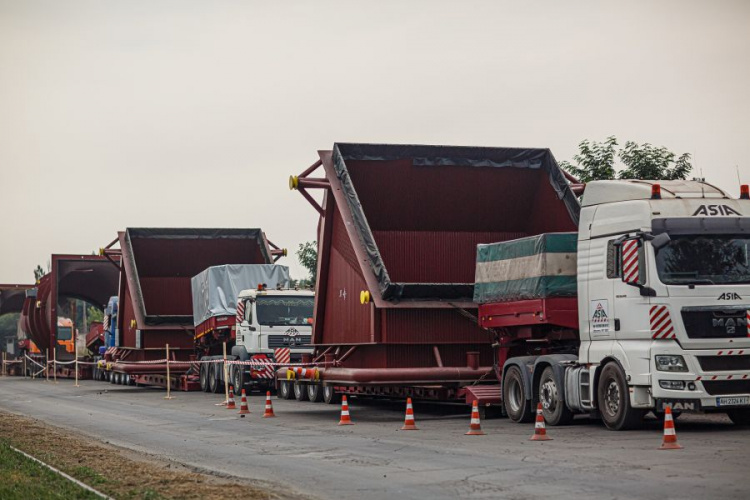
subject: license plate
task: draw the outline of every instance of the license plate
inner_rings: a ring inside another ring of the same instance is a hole
[[[750,405],[750,396],[743,396],[741,397],[721,397],[717,398],[717,406],[731,406]]]

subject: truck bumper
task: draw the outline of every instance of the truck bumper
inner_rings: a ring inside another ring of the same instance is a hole
[[[744,350],[711,349],[701,350],[682,350],[676,342],[668,345],[653,346],[651,359],[652,387],[652,395],[655,400],[655,408],[661,411],[667,404],[671,404],[673,409],[683,411],[723,411],[741,408],[750,408],[750,370],[738,370],[730,368],[738,366],[737,358],[729,359],[733,356],[745,356]],[[688,368],[688,372],[669,372],[656,370],[655,355],[678,355],[683,357]],[[663,383],[667,384],[676,382],[684,384],[682,389],[669,389],[662,387]],[[704,370],[702,366],[712,366],[711,372]],[[726,363],[721,357],[726,355]]]

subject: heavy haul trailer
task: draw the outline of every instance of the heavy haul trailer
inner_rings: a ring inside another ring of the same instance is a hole
[[[531,421],[536,401],[542,402],[545,420],[552,425],[569,422],[575,414],[599,415],[610,430],[636,427],[648,410],[660,416],[669,405],[676,414],[682,411],[726,412],[735,424],[750,424],[750,221],[750,195],[747,184],[740,187],[740,200],[707,183],[694,181],[598,181],[585,186],[578,232],[569,234],[550,234],[518,241],[479,246],[474,300],[479,303],[479,325],[499,332],[496,361],[505,410],[512,421]],[[543,352],[531,356],[523,346],[541,334],[544,338],[575,339],[570,353]]]
[[[313,339],[317,368],[311,377],[288,381],[286,370],[279,371],[278,383],[283,394],[286,385],[305,385],[309,399],[333,402],[340,393],[471,401],[478,398],[500,400],[494,367],[496,336],[476,324],[477,305],[473,303],[476,245],[549,232],[574,231],[578,222],[579,203],[548,149],[487,148],[353,144],[335,144],[332,151],[319,151],[319,161],[297,177],[290,178],[290,188],[299,190],[320,214],[318,241],[318,264]],[[556,346],[554,341],[542,337],[534,349]],[[323,189],[322,205],[309,194],[310,189]],[[324,172],[322,177],[310,177],[316,170]]]
[[[256,388],[264,391],[273,386],[275,364],[297,363],[312,352],[310,344],[314,293],[310,291],[290,288],[290,276],[287,266],[272,264],[216,265],[191,278],[196,347],[201,360],[223,360],[222,343],[227,342],[228,360],[247,362],[247,364],[230,364],[227,374],[236,391]],[[207,392],[224,392],[224,372],[222,363],[201,363],[199,372],[201,389]]]
[[[112,373],[115,383],[134,383],[167,386],[167,363],[157,361],[166,359],[166,346],[169,345],[169,382],[175,389],[194,390],[199,389],[199,372],[192,362],[196,360],[191,289],[191,278],[210,266],[229,264],[271,263],[276,258],[282,255],[283,251],[270,244],[260,229],[192,229],[170,228],[130,228],[118,234],[119,250],[104,250],[107,255],[121,254],[119,301],[116,322],[114,347],[105,352],[105,368]]]
[[[68,299],[80,299],[98,308],[104,309],[108,299],[117,289],[118,271],[112,260],[103,256],[91,255],[64,255],[52,254],[51,259],[51,270],[38,281],[36,287],[27,291],[20,318],[20,327],[28,336],[31,345],[29,351],[31,357],[42,363],[47,361],[46,356],[61,362],[67,362],[75,358],[75,349],[73,345],[74,327],[69,328],[60,320],[58,310],[59,304]],[[75,377],[74,364],[56,365],[56,377]],[[91,378],[90,365],[78,365],[78,378]]]
[[[22,311],[24,302],[26,298],[26,291],[34,288],[34,285],[11,284],[0,284],[0,316],[12,313],[19,313]],[[6,359],[11,361],[6,368],[9,375],[21,375],[23,370],[23,365],[15,362],[22,358],[24,350],[28,348],[29,342],[25,336],[21,336],[22,329],[19,327],[17,336],[7,338],[5,347]]]

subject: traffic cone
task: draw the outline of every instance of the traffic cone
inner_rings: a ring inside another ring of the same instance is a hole
[[[340,421],[338,425],[354,425],[354,424],[350,417],[348,403],[346,395],[343,395],[342,400],[342,405]]]
[[[546,433],[545,421],[543,415],[542,404],[538,403],[536,416],[535,431],[530,440],[535,441],[541,441],[552,440],[552,438],[548,437]]]
[[[231,385],[229,388],[229,397],[227,401],[226,409],[236,409],[235,400],[234,402],[233,388]]]
[[[683,447],[677,443],[676,434],[672,415],[671,406],[666,406],[665,409],[664,421],[663,442],[659,449],[661,450],[676,449],[682,449]]]
[[[272,404],[271,395],[270,391],[267,391],[267,395],[266,399],[265,410],[263,417],[264,418],[268,418],[275,417]]]
[[[241,394],[241,401],[239,414],[242,415],[250,414],[245,389],[242,389]]]
[[[480,418],[479,414],[478,401],[474,400],[472,404],[472,409],[471,416],[470,427],[469,431],[464,434],[466,435],[482,435],[486,434],[481,430]]]
[[[412,402],[411,398],[407,398],[406,407],[405,421],[403,425],[400,430],[418,430],[417,426],[415,425],[415,421]]]

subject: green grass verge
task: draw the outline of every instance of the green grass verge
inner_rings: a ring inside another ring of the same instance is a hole
[[[55,499],[98,499],[99,497],[11,449],[7,442],[0,440],[0,483],[0,498],[6,500],[23,500],[36,499],[40,500]]]

